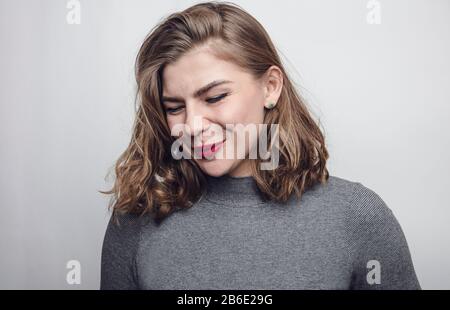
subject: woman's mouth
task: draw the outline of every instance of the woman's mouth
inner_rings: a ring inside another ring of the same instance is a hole
[[[194,157],[197,157],[201,156],[202,159],[206,157],[210,157],[212,156],[220,150],[223,145],[225,141],[225,140],[222,141],[206,145],[204,145],[192,148],[194,149],[194,154],[198,155],[196,156]]]

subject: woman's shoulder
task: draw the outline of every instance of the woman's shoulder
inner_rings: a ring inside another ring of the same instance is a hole
[[[348,216],[355,221],[373,221],[382,220],[393,215],[392,211],[378,193],[374,189],[363,184],[362,182],[348,179],[332,175],[330,175],[327,181],[323,184],[319,184],[313,187],[309,194],[315,197],[329,202],[338,207],[343,211],[347,212]]]
[[[131,249],[135,245],[139,238],[140,230],[140,221],[137,215],[127,213],[121,214],[113,212],[110,216],[107,225],[104,237],[103,248],[107,248],[110,249],[119,247]]]
[[[122,236],[126,235],[127,239],[132,236],[134,237],[139,234],[140,230],[145,226],[149,225],[153,219],[147,214],[139,214],[127,212],[126,213],[112,212],[109,218],[106,230],[106,234],[109,236],[114,237],[118,235]]]
[[[386,203],[384,199],[373,189],[357,181],[352,181],[337,177],[331,177],[327,189],[323,188],[322,190],[346,197],[346,201],[343,205],[344,224],[349,252],[354,258],[353,264],[354,268],[351,288],[356,289],[421,289],[416,276],[407,241],[403,229],[393,211]],[[368,279],[368,268],[372,268],[375,262],[382,268],[381,282],[374,285]]]

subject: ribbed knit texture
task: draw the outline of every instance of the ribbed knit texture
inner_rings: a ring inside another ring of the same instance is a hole
[[[287,203],[264,202],[252,177],[237,178],[225,176],[219,178],[208,176],[208,193],[190,209],[176,212],[157,226],[149,217],[126,215],[120,217],[120,227],[110,220],[104,237],[101,262],[101,289],[420,289],[405,236],[394,214],[375,192],[359,183],[332,176],[325,185],[318,184],[304,193],[299,201],[293,194]],[[380,284],[368,281],[368,274],[374,267],[367,262],[375,260],[379,263]]]

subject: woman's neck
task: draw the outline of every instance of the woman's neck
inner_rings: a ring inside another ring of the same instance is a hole
[[[207,192],[206,196],[208,200],[219,204],[234,205],[238,206],[242,205],[257,204],[263,202],[261,194],[253,177],[251,176],[246,176],[236,177],[229,174],[217,177],[206,175],[207,185]]]

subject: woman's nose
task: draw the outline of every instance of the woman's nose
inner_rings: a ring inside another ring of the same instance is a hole
[[[206,130],[209,125],[209,123],[205,117],[198,111],[194,111],[191,107],[190,111],[188,108],[185,124],[185,130],[188,135],[195,137],[199,136],[204,130]]]

